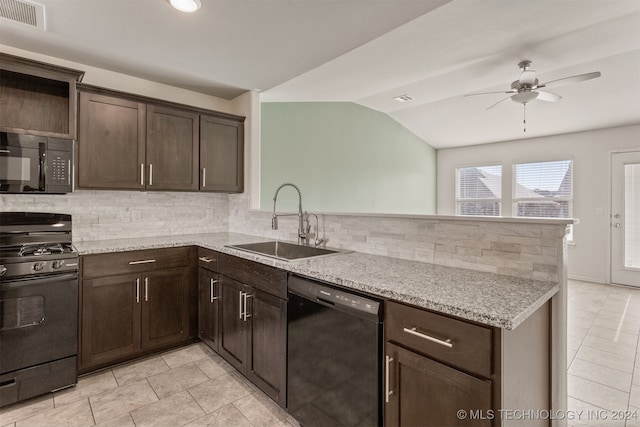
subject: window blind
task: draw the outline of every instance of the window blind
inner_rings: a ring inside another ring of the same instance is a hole
[[[460,168],[456,168],[456,207],[458,215],[499,216],[501,212],[502,186],[502,167],[499,165],[489,165],[485,166]]]
[[[558,161],[515,164],[514,169],[514,194],[513,201],[514,207],[513,211],[515,216],[530,217],[570,218],[572,214],[573,185],[572,176],[572,160],[567,160]]]

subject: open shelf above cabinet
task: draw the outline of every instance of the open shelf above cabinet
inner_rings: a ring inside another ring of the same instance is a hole
[[[76,135],[76,83],[82,80],[84,72],[18,57],[0,52],[0,131],[75,139]]]

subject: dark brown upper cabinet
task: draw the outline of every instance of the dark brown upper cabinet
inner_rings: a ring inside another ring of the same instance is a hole
[[[177,191],[243,192],[244,142],[243,117],[207,111],[118,92],[87,85],[79,85],[78,188]]]
[[[50,136],[72,139],[76,139],[76,83],[82,79],[84,72],[30,60],[6,54],[0,52],[0,131],[27,134]]]
[[[199,116],[197,112],[153,105],[147,105],[147,131],[146,156],[148,171],[147,190],[198,190],[198,168]]]
[[[200,191],[209,191],[238,193],[243,191],[244,175],[244,129],[243,122],[206,115],[200,115]]]
[[[146,104],[118,97],[86,92],[79,92],[79,126],[77,150],[78,154],[77,170],[79,188],[130,189],[145,189],[145,130]]]

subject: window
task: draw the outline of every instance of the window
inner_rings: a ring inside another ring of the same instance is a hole
[[[558,161],[532,163],[524,163],[515,165],[514,178],[514,187],[513,210],[514,216],[525,217],[572,218],[572,200],[573,196],[572,181],[572,160]]]
[[[499,216],[501,212],[502,182],[502,167],[498,165],[461,168],[456,168],[456,214],[461,215]]]

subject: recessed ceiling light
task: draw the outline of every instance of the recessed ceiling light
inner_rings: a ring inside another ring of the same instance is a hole
[[[201,8],[201,0],[169,0],[169,3],[176,9],[183,12],[195,12]]]
[[[395,100],[399,102],[408,102],[413,100],[414,99],[410,96],[406,94],[392,98]]]

